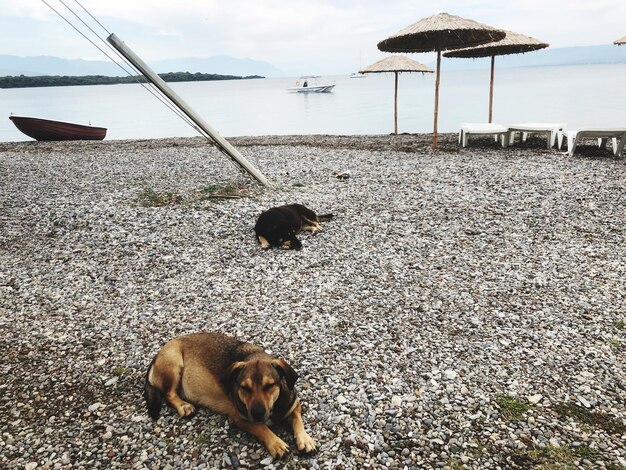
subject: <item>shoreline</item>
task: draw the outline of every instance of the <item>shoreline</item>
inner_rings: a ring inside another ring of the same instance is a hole
[[[504,157],[519,151],[527,151],[538,153],[566,154],[564,150],[548,149],[541,145],[545,138],[530,136],[526,143],[516,142],[514,146],[504,149],[489,137],[473,137],[465,150],[458,143],[458,133],[439,133],[439,147],[435,151],[431,147],[433,133],[404,133],[396,134],[365,134],[361,135],[337,134],[303,134],[281,135],[241,136],[225,137],[234,147],[297,146],[375,151],[379,150],[403,152],[450,153],[458,153],[488,150],[500,150]],[[41,149],[65,146],[70,148],[93,147],[103,146],[103,148],[119,146],[156,147],[182,146],[187,147],[213,147],[212,140],[199,136],[192,137],[172,137],[125,139],[89,141],[39,142],[34,140],[22,141],[0,141],[0,152],[5,152],[21,146],[37,146]],[[575,157],[586,156],[611,158],[611,152],[597,148],[596,139],[582,139]],[[618,159],[623,157],[613,157]]]
[[[460,149],[453,134],[441,134],[441,150],[430,150],[431,134],[392,136],[275,136],[227,138],[280,189],[273,191],[256,186],[202,137],[68,143],[0,142],[0,360],[4,378],[0,406],[0,467],[21,469],[31,464],[62,468],[443,468],[530,468],[557,464],[574,468],[618,468],[626,463],[625,361],[626,339],[626,252],[626,164],[608,152],[586,147],[572,158],[544,147],[543,139],[505,149],[485,138]],[[156,425],[148,418],[142,396],[143,377],[154,354],[172,336],[205,330],[221,331],[258,344],[287,360],[297,372],[305,428],[318,443],[318,453],[308,456],[297,454],[291,434],[279,426],[274,428],[293,451],[286,459],[272,462],[261,443],[230,426],[225,418],[203,409],[186,421],[167,408]],[[319,212],[336,214],[319,235],[300,234],[303,251],[260,250],[251,231],[258,214],[272,205],[300,202]],[[206,193],[230,185],[237,191],[234,199],[209,198]],[[352,172],[346,181],[334,177],[340,171]]]

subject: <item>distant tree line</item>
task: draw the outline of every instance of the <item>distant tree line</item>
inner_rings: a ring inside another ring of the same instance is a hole
[[[10,76],[0,77],[0,88],[16,88],[39,87],[66,86],[93,85],[125,84],[132,83],[145,83],[146,79],[142,76],[116,77],[112,77],[100,75],[76,76]],[[257,75],[245,76],[210,74],[183,72],[176,72],[172,73],[164,73],[159,75],[165,82],[179,82],[202,81],[252,79],[265,78]]]

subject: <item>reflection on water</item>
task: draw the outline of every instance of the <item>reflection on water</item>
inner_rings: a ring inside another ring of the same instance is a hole
[[[310,94],[287,93],[285,89],[293,85],[295,78],[183,83],[170,84],[211,126],[225,136],[288,134],[387,134],[393,129],[393,74],[371,74],[365,79],[353,80],[347,76],[325,77],[337,84],[332,93]],[[626,127],[623,105],[626,100],[626,64],[585,66],[496,69],[494,100],[494,122],[505,124],[523,122],[567,122],[570,128],[580,126]],[[107,139],[149,138],[197,135],[195,131],[137,84],[0,90],[0,141],[31,140],[18,131],[8,119],[10,113],[91,124],[108,128]],[[489,70],[479,70],[446,72],[444,59],[440,97],[439,132],[457,132],[461,122],[486,122],[488,111]],[[399,132],[431,132],[433,123],[434,75],[399,74]]]

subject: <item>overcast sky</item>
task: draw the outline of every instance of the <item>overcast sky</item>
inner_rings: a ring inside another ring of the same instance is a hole
[[[549,43],[552,47],[609,44],[626,34],[626,0],[449,0],[438,1],[396,0],[80,0],[81,4],[94,15],[109,31],[114,32],[146,61],[161,59],[223,55],[267,61],[281,70],[302,73],[330,73],[334,70],[344,70],[347,64],[355,70],[384,56],[376,47],[377,42],[422,18],[442,11],[532,36]],[[0,54],[23,56],[51,55],[73,59],[107,60],[104,55],[72,29],[40,0],[0,0]],[[73,21],[78,22],[58,0],[45,0]],[[75,0],[62,0],[70,7],[82,12]],[[415,55],[415,59],[424,62],[432,60],[430,55]]]

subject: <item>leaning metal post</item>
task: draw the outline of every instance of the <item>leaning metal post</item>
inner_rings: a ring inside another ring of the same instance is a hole
[[[273,187],[269,180],[249,162],[224,138],[205,121],[177,94],[141,59],[114,34],[110,34],[106,40],[134,66],[174,104],[214,141],[217,146],[222,150],[244,170],[262,184],[269,187]]]

